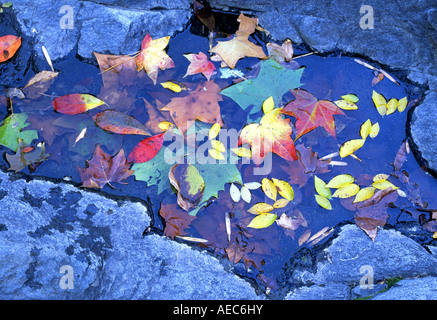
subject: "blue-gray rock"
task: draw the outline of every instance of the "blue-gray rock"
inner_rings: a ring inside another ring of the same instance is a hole
[[[127,54],[136,52],[140,49],[142,38],[148,33],[153,37],[172,36],[175,32],[180,31],[186,26],[191,15],[190,1],[186,0],[170,1],[147,1],[143,0],[121,1],[85,1],[69,0],[61,2],[52,0],[48,1],[17,0],[13,5],[21,31],[25,35],[33,39],[35,52],[40,59],[44,59],[41,49],[44,45],[53,61],[63,57],[76,50],[82,58],[92,58],[92,52],[119,54]]]
[[[372,296],[379,292],[380,292],[388,288],[388,285],[385,283],[377,283],[379,284],[369,285],[359,285],[355,287],[351,290],[351,299],[364,298]]]
[[[70,185],[34,180],[27,182],[22,179],[14,180],[7,174],[0,172],[0,274],[0,299],[156,299],[160,300],[175,299],[255,299],[259,298],[250,284],[225,269],[219,261],[209,254],[154,234],[141,236],[151,222],[145,206],[139,203],[124,201],[117,202],[94,193],[78,189]]]
[[[300,287],[288,293],[284,300],[350,300],[350,287],[347,285],[339,283],[327,283],[326,285],[322,286],[315,285],[307,287]]]
[[[416,107],[412,115],[411,121],[409,126],[409,130],[416,150],[425,163],[430,170],[437,174],[437,130],[433,129],[437,127],[437,118],[435,115],[437,111],[437,92],[429,92],[420,106]]]
[[[322,258],[317,262],[316,271],[312,272],[305,270],[293,273],[291,282],[309,285],[314,284],[321,285],[332,282],[352,285],[363,284],[376,283],[390,277],[398,277],[409,278],[422,275],[437,275],[437,259],[419,244],[395,230],[379,229],[374,243],[357,225],[344,225],[339,234],[321,254]]]
[[[376,295],[372,300],[437,300],[437,277],[423,277],[425,278],[407,279],[401,280],[395,284],[387,291]]]

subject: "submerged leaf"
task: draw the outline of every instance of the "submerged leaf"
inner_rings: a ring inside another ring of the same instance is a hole
[[[105,130],[116,133],[121,134],[129,134],[146,135],[150,135],[150,134],[145,126],[133,117],[117,111],[113,110],[106,110],[93,116],[93,121],[94,119],[96,125]]]
[[[103,188],[106,184],[110,184],[112,182],[124,183],[125,179],[132,175],[134,171],[129,169],[130,164],[126,160],[124,150],[122,149],[113,157],[106,153],[97,145],[93,156],[91,160],[87,160],[87,167],[85,168],[77,167],[82,181],[82,187],[89,188]]]

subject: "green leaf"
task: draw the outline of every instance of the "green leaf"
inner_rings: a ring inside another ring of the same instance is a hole
[[[134,175],[136,180],[142,181],[146,182],[148,187],[154,185],[158,185],[158,194],[162,193],[165,189],[166,190],[170,189],[170,183],[168,178],[168,174],[173,164],[168,164],[165,160],[164,156],[166,148],[163,146],[156,156],[147,162],[141,163],[135,163],[130,170],[134,170]]]
[[[12,2],[5,2],[2,6],[2,7],[7,8],[12,6]]]
[[[34,139],[38,139],[38,134],[36,130],[32,130],[22,131],[21,130],[29,125],[26,121],[28,117],[26,113],[19,113],[8,116],[3,122],[3,124],[0,128],[0,144],[16,152],[19,144],[18,139],[20,139],[26,144],[30,144]]]
[[[260,61],[261,67],[258,76],[254,79],[249,79],[230,86],[222,90],[221,94],[229,97],[239,104],[242,109],[245,110],[252,105],[250,113],[256,113],[260,111],[262,107],[262,101],[264,101],[270,97],[272,97],[275,106],[279,107],[283,105],[282,99],[283,95],[293,89],[295,89],[303,85],[300,81],[304,68],[296,70],[287,69],[271,59]]]

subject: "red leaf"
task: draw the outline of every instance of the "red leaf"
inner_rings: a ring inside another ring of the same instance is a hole
[[[5,35],[7,36],[0,37],[0,63],[5,61],[13,57],[16,52],[21,45],[21,37],[17,37],[13,35]]]
[[[154,158],[161,148],[163,144],[165,132],[148,138],[143,140],[135,146],[131,152],[128,157],[128,162],[135,163],[141,163],[146,162]]]
[[[209,81],[215,69],[215,68],[214,64],[210,61],[208,61],[208,57],[202,52],[199,52],[199,54],[187,54],[183,55],[190,61],[190,64],[185,75],[183,76],[185,77],[189,75],[193,75],[198,73],[202,73],[208,80]]]
[[[104,104],[103,101],[91,95],[87,94],[71,94],[63,96],[57,98],[52,101],[52,105],[56,111],[65,114],[74,115],[79,114]]]
[[[318,127],[322,127],[331,134],[334,138],[336,137],[334,120],[333,115],[345,115],[343,111],[330,101],[326,100],[319,100],[310,93],[302,89],[290,90],[296,98],[285,106],[283,113],[297,118],[296,124],[297,133],[296,140],[303,135],[313,130]]]

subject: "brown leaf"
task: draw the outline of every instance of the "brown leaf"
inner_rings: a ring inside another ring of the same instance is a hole
[[[209,51],[218,54],[227,65],[232,69],[234,68],[238,60],[245,57],[256,57],[262,59],[267,59],[262,47],[255,44],[248,39],[249,35],[254,32],[257,24],[257,19],[247,17],[240,13],[238,20],[240,22],[240,26],[234,37],[227,41],[218,41],[218,44]]]
[[[313,152],[311,147],[307,148],[302,144],[298,144],[300,145],[296,145],[296,152],[298,159],[297,161],[288,162],[288,166],[281,166],[281,170],[282,169],[290,176],[290,180],[293,181],[293,184],[298,184],[300,189],[307,183],[308,179],[314,175],[329,172],[329,161],[325,161],[319,160],[317,152]]]
[[[408,142],[406,141],[404,141],[401,146],[396,155],[393,165],[395,171],[396,171],[400,170],[405,162],[407,155],[407,148],[406,146]]]
[[[113,157],[106,153],[97,145],[93,156],[91,160],[87,160],[87,167],[83,168],[77,167],[82,181],[82,187],[91,188],[102,188],[107,184],[111,185],[111,182],[125,183],[122,181],[132,175],[134,171],[129,169],[130,164],[126,160],[124,150],[122,149]]]
[[[191,222],[196,218],[190,215],[186,212],[180,209],[176,203],[163,204],[162,202],[160,207],[159,214],[164,218],[165,222],[164,235],[174,239],[175,236],[182,236],[187,235],[186,229],[190,226]]]
[[[55,80],[59,73],[60,72],[55,72],[43,70],[30,79],[26,86],[22,90],[26,97],[31,99],[35,99],[39,97],[43,94],[48,90]]]
[[[170,103],[160,110],[163,111],[169,111],[173,121],[180,131],[184,136],[189,127],[197,120],[211,124],[218,123],[222,126],[224,126],[220,113],[220,107],[218,102],[223,100],[219,93],[220,87],[212,80],[206,82],[200,83],[197,88],[184,97],[177,97],[172,99]]]

